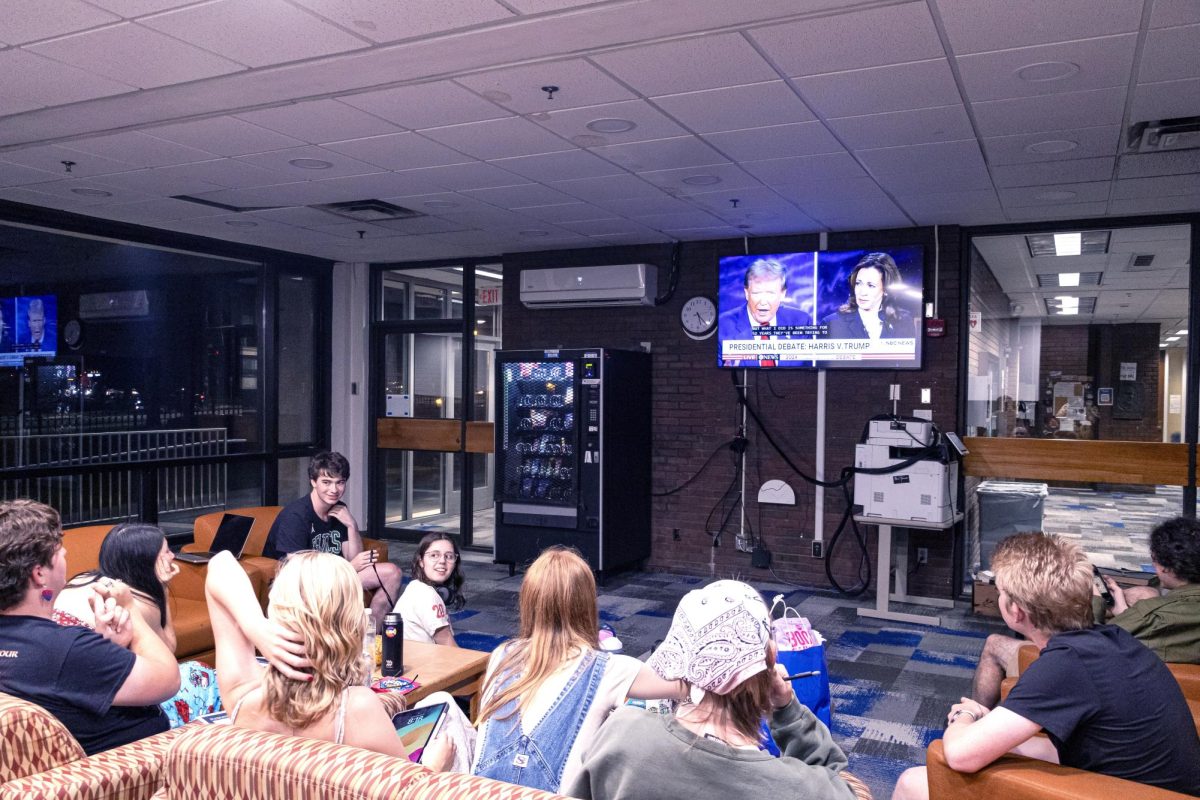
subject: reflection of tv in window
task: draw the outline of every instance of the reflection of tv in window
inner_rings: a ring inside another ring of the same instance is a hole
[[[721,366],[741,368],[811,368],[916,369],[921,368],[924,259],[922,246],[902,246],[869,250],[802,252],[721,257],[719,268],[718,362]]]
[[[0,298],[0,366],[20,366],[26,357],[55,357],[57,348],[57,304],[55,295],[38,295]]]

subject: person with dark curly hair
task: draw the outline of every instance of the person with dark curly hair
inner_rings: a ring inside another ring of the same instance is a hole
[[[1108,622],[1128,631],[1167,662],[1200,664],[1200,520],[1178,516],[1153,528],[1150,539],[1150,556],[1164,593],[1153,587],[1131,587],[1123,589],[1110,578],[1105,579],[1115,601],[1110,610],[1112,617]]]

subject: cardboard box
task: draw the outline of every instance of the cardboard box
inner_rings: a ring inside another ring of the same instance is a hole
[[[974,614],[992,617],[1001,618],[1001,614],[998,605],[998,590],[994,583],[988,583],[977,580],[973,582],[972,608]]]

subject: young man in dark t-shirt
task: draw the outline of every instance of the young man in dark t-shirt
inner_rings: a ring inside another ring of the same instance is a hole
[[[999,595],[998,606],[1007,625],[1039,648],[1039,658],[1021,675],[1009,696],[993,710],[965,697],[951,708],[943,741],[946,762],[953,770],[977,772],[1008,752],[1200,796],[1200,739],[1179,685],[1160,659],[1127,632],[1115,626],[1091,626],[1092,567],[1078,545],[1058,537],[1028,532],[1007,538],[996,550],[992,560]],[[901,774],[893,799],[928,798],[928,780],[924,766]]]
[[[171,697],[179,688],[179,671],[173,655],[136,609],[130,589],[119,581],[103,580],[93,585],[92,609],[95,617],[95,630],[60,626],[51,619],[54,599],[66,583],[66,555],[58,512],[32,500],[15,500],[0,504],[0,690],[42,706],[59,719],[89,755],[169,729],[169,722],[157,704]]]
[[[322,452],[313,457],[308,468],[312,492],[286,505],[272,525],[264,545],[263,556],[279,559],[292,552],[309,549],[341,555],[351,562],[365,590],[373,592],[371,607],[378,626],[384,614],[391,610],[402,582],[402,570],[389,562],[377,563],[375,550],[364,550],[357,522],[342,499],[350,473],[349,461],[338,452]]]

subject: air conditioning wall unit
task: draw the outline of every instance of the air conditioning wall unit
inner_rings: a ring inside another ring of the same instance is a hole
[[[622,264],[614,265],[521,270],[520,297],[522,304],[530,308],[548,308],[653,305],[657,291],[657,267],[649,264]]]

